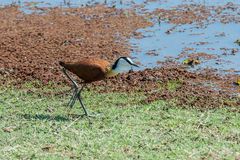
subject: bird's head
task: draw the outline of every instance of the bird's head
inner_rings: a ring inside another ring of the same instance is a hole
[[[118,58],[112,66],[110,70],[108,72],[106,76],[109,77],[115,76],[119,73],[123,72],[125,70],[129,68],[126,68],[130,66],[128,65],[138,67],[140,67],[132,61],[129,57],[121,57],[119,58]]]
[[[140,67],[132,61],[131,58],[127,57],[121,57],[119,58],[118,58],[112,66],[112,70],[115,70],[126,65],[126,64],[131,66]]]

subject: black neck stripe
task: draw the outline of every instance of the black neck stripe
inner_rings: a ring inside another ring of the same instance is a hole
[[[118,63],[120,59],[120,58],[116,60],[112,67],[112,69],[116,69]]]
[[[115,62],[112,67],[112,69],[116,69],[117,66],[120,59],[124,59],[126,61],[131,65],[133,64],[126,58],[128,57],[121,57],[119,58],[115,61]]]

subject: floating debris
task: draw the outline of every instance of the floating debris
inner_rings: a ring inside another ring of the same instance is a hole
[[[234,43],[238,44],[240,47],[240,39],[237,39]]]
[[[191,66],[200,64],[201,63],[199,59],[196,59],[188,58],[184,60],[183,63],[183,64],[187,65],[191,65]]]
[[[240,86],[240,78],[238,79],[234,82],[235,85]]]

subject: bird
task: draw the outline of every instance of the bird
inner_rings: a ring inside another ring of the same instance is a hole
[[[131,66],[140,67],[135,63],[133,62],[131,58],[127,57],[119,57],[112,65],[107,61],[102,59],[94,58],[83,58],[80,60],[76,62],[67,62],[59,61],[59,65],[62,66],[62,71],[66,76],[72,83],[73,94],[72,95],[69,102],[68,101],[68,105],[71,109],[74,105],[77,99],[78,99],[84,112],[85,117],[86,116],[91,116],[88,112],[85,106],[82,101],[81,94],[82,91],[85,86],[90,83],[97,81],[104,80],[109,77],[113,77],[117,75],[121,72],[121,68],[126,64]],[[67,73],[70,72],[74,74],[79,77],[82,81],[82,86],[83,87],[79,88],[77,82]]]

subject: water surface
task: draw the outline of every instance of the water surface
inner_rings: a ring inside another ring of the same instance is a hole
[[[220,70],[227,70],[231,69],[240,70],[240,54],[238,50],[234,55],[230,53],[232,49],[236,50],[240,49],[240,47],[233,42],[240,38],[240,25],[237,23],[229,23],[225,24],[218,22],[207,24],[202,27],[198,27],[194,24],[177,25],[164,22],[159,23],[153,20],[154,24],[153,26],[143,29],[137,30],[143,34],[143,38],[131,38],[129,41],[133,47],[132,56],[138,61],[142,63],[141,69],[146,68],[152,68],[158,66],[158,62],[162,62],[170,59],[181,63],[186,57],[178,58],[180,53],[181,53],[187,48],[193,48],[193,50],[188,52],[189,54],[194,53],[202,52],[215,55],[218,57],[217,59],[203,60],[199,67],[204,68],[216,68]],[[118,8],[130,8],[134,6],[144,4],[142,8],[138,10],[139,14],[142,14],[153,11],[158,8],[170,9],[178,5],[187,4],[198,4],[209,6],[220,6],[228,3],[232,3],[240,5],[240,0],[161,0],[152,1],[136,0],[133,1],[129,0],[116,1],[110,0],[50,0],[1,0],[0,6],[15,4],[22,6],[22,11],[29,13],[31,12],[25,4],[30,2],[31,5],[36,5],[40,7],[52,7],[56,6],[67,7],[78,7],[87,5],[104,4],[110,6],[114,6]],[[165,32],[174,27],[174,28],[170,35]],[[148,52],[155,53],[151,55],[147,54]],[[204,45],[200,43],[204,41]]]

